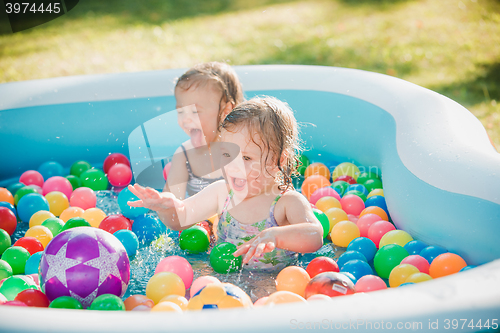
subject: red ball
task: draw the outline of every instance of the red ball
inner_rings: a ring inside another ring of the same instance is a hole
[[[106,157],[104,161],[103,166],[103,172],[107,174],[110,168],[114,165],[119,163],[124,164],[130,167],[130,163],[127,157],[124,155],[120,153],[113,153]]]
[[[38,290],[34,289],[28,289],[21,292],[15,297],[15,301],[19,301],[24,303],[25,304],[30,307],[48,307],[50,303],[50,302],[47,296],[42,292]]]
[[[100,224],[99,228],[104,230],[107,231],[112,234],[117,231],[122,229],[131,230],[131,221],[127,218],[124,216],[120,214],[113,214],[115,215],[110,215],[103,219]]]
[[[209,238],[211,236],[212,232],[210,225],[207,221],[202,221],[195,224],[199,226],[200,226],[206,230],[208,234]]]
[[[24,172],[21,176],[19,180],[19,182],[24,184],[25,185],[36,185],[40,187],[42,187],[44,182],[44,179],[42,175],[37,171],[33,170],[29,170]]]
[[[132,172],[130,167],[124,164],[120,163],[118,163],[110,167],[107,175],[109,181],[111,185],[121,187],[127,186],[131,182],[132,178]]]
[[[327,257],[317,257],[312,260],[308,265],[306,269],[307,272],[311,278],[312,278],[319,274],[323,272],[339,272],[339,268],[336,261],[334,259]]]
[[[17,219],[15,215],[9,208],[5,207],[0,207],[0,229],[1,229],[5,230],[8,234],[12,236],[15,231],[17,227]]]
[[[352,185],[357,183],[355,179],[352,177],[347,175],[344,175],[340,176],[331,182],[340,181],[344,181]]]
[[[171,164],[171,162],[170,162],[166,164],[163,170],[163,176],[165,180],[167,180],[169,172],[170,172]]]
[[[395,226],[391,223],[386,221],[379,221],[374,223],[369,227],[368,232],[368,238],[372,240],[376,246],[378,248],[379,248],[379,244],[382,237],[388,232],[392,230],[396,230]]]
[[[319,274],[310,280],[307,285],[305,291],[305,298],[307,299],[311,296],[315,294],[323,294],[331,297],[347,295],[356,293],[353,282],[345,275],[340,273],[334,272],[324,272]]]
[[[23,237],[19,239],[15,242],[13,246],[18,246],[22,247],[27,250],[30,254],[30,255],[34,255],[33,254],[44,250],[44,248],[42,244],[39,240],[34,237],[28,237]]]

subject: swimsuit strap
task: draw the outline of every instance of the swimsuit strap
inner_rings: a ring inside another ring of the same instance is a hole
[[[270,210],[270,217],[269,217],[272,223],[277,224],[274,214],[275,207],[278,201],[282,196],[284,194],[279,194],[274,200],[271,205]],[[226,199],[225,203],[224,203],[222,212],[225,213],[227,210],[227,208],[234,194],[233,190],[231,189],[227,198]]]
[[[193,176],[193,173],[191,169],[187,154],[185,147],[182,144],[181,147],[185,156],[186,160],[186,165],[188,172],[189,175]]]

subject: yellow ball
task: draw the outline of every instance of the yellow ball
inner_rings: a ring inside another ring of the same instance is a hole
[[[90,208],[86,210],[85,210],[83,214],[80,216],[89,222],[92,227],[98,228],[102,220],[108,216],[100,209],[98,208]]]
[[[329,209],[333,208],[337,208],[341,209],[342,207],[340,203],[336,198],[328,196],[326,196],[321,198],[316,202],[315,206],[320,210],[323,212],[327,211]]]
[[[70,207],[66,209],[60,214],[59,218],[65,222],[66,222],[70,219],[76,217],[81,217],[84,212],[84,211],[82,208],[78,207]]]
[[[173,273],[169,272],[161,272],[153,275],[147,284],[146,289],[146,296],[152,300],[156,305],[164,297],[170,295],[178,295],[182,296],[185,295],[185,286],[181,278],[177,275]]]
[[[50,218],[55,217],[54,214],[49,211],[42,210],[37,212],[32,215],[29,221],[29,226],[30,228],[35,226],[37,225],[41,225],[45,220]]]
[[[49,208],[52,213],[56,216],[60,216],[63,211],[69,207],[69,201],[65,194],[61,192],[57,191],[53,191],[45,195],[45,197],[47,200],[49,204]]]
[[[28,229],[25,234],[25,237],[33,237],[40,241],[44,248],[44,250],[48,243],[52,240],[53,236],[51,231],[47,227],[39,225],[36,225],[31,228]]]
[[[379,248],[381,248],[386,245],[391,244],[395,244],[399,245],[403,247],[409,242],[413,240],[413,238],[406,232],[402,230],[391,230],[382,236],[381,240],[380,238]]]
[[[360,171],[358,167],[352,163],[346,162],[340,164],[336,167],[332,173],[332,181],[335,181],[336,178],[346,175],[351,177],[357,180],[358,177],[360,173]]]
[[[432,277],[429,275],[424,273],[418,272],[420,273],[415,273],[409,276],[405,281],[405,283],[409,282],[418,283],[427,281],[432,280]]]
[[[297,294],[305,298],[305,290],[307,285],[311,279],[309,275],[306,270],[300,267],[296,266],[288,266],[280,271],[275,281],[277,291],[289,291]]]
[[[360,237],[360,233],[359,229],[355,223],[345,220],[347,221],[341,221],[335,224],[331,231],[330,236],[333,244],[343,247],[347,247],[351,241],[356,238]]]
[[[368,194],[367,199],[373,196],[384,196],[384,190],[382,189],[374,189]]]
[[[185,297],[178,295],[168,295],[164,297],[159,301],[159,304],[163,302],[171,302],[177,304],[183,311],[187,310],[188,301]]]
[[[180,308],[178,304],[168,301],[163,301],[154,306],[151,310],[151,312],[174,312],[181,313],[183,312],[181,308]]]
[[[324,212],[325,214],[329,219],[330,224],[329,229],[329,233],[330,233],[332,229],[338,222],[343,221],[349,220],[347,215],[342,209],[338,208],[331,208]]]
[[[408,282],[406,280],[412,275],[419,272],[418,268],[412,265],[408,264],[400,264],[392,269],[389,276],[389,283],[390,287],[397,287],[406,282]]]

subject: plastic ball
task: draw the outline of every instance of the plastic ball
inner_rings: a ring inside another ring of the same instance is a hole
[[[326,295],[320,294],[315,294],[306,299],[308,302],[313,301],[324,301],[331,302],[333,299],[330,297]]]
[[[360,217],[370,214],[374,214],[380,217],[382,221],[383,220],[388,221],[388,216],[386,212],[381,208],[377,206],[371,206],[369,207],[365,207],[361,213],[360,212]]]
[[[39,171],[43,178],[47,180],[52,177],[57,176],[63,176],[64,174],[64,170],[63,166],[59,163],[54,161],[46,161],[48,162],[44,162],[38,169],[38,173]]]
[[[27,305],[23,302],[15,300],[11,301],[8,301],[4,303],[3,304],[3,305],[10,306],[14,306],[27,307]]]
[[[350,273],[354,276],[356,280],[358,280],[363,276],[368,275],[372,275],[373,273],[372,269],[369,264],[365,261],[364,260],[354,259],[356,260],[351,260],[346,262],[342,267],[340,270],[341,274],[345,272]]]
[[[163,170],[163,174],[164,180],[167,180],[169,172],[170,172],[171,164],[171,162],[170,162],[166,164]]]
[[[24,186],[18,190],[14,196],[14,204],[17,206],[20,199],[24,196],[31,193],[37,193],[37,192],[33,187],[29,186]]]
[[[196,225],[182,231],[179,237],[179,245],[181,249],[189,252],[190,253],[199,253],[207,251],[209,246],[209,239],[207,231],[202,227]]]
[[[53,236],[51,230],[46,227],[39,225],[41,226],[35,226],[27,230],[25,234],[25,237],[33,237],[40,241],[44,248],[46,248],[47,244],[52,240]]]
[[[330,222],[328,217],[321,211],[317,209],[313,209],[313,212],[317,219],[318,219],[322,226],[323,232],[323,238],[325,238],[328,236],[330,229]]]
[[[350,184],[346,190],[347,192],[352,191],[352,190],[357,191],[361,193],[366,197],[369,193],[369,192],[364,185],[360,184],[352,184],[351,186]]]
[[[190,291],[190,298],[191,298],[199,291],[204,287],[207,285],[212,283],[219,284],[221,283],[220,280],[215,277],[211,276],[202,276],[196,279],[195,279],[191,286]]]
[[[357,251],[363,254],[365,257],[367,261],[371,261],[374,257],[377,251],[377,249],[374,243],[369,238],[363,237],[359,237],[352,240],[347,247],[347,251]]]
[[[101,222],[106,218],[106,213],[104,213],[101,209],[97,208],[93,207],[95,208],[87,208],[81,216],[81,218],[85,219],[90,225],[91,226],[97,228],[99,227]]]
[[[408,257],[404,258],[401,262],[401,264],[409,264],[415,266],[420,272],[424,273],[429,274],[429,269],[430,265],[427,261],[426,259],[419,255],[409,255]]]
[[[63,232],[70,229],[78,227],[91,227],[90,223],[85,219],[81,217],[76,217],[69,219],[64,225],[61,230],[61,232]]]
[[[99,169],[90,169],[80,174],[80,178],[83,187],[89,188],[95,191],[107,190],[108,186],[108,181],[107,177],[103,171]]]
[[[342,208],[347,214],[351,214],[357,216],[362,212],[365,207],[363,200],[359,197],[355,195],[345,195],[345,196],[341,198],[340,202],[342,206]]]
[[[20,177],[19,182],[25,185],[31,185],[33,184],[42,187],[44,182],[44,178],[40,172],[33,170],[28,170],[23,173]]]
[[[354,195],[360,198],[363,202],[363,204],[366,200],[366,196],[361,192],[356,190],[349,190],[351,191],[347,191],[344,193],[344,197],[350,195]]]
[[[355,285],[357,282],[357,280],[355,276],[349,272],[343,271],[342,271],[339,273],[345,276]]]
[[[73,191],[82,186],[82,182],[81,182],[80,178],[73,175],[68,175],[64,177],[71,183],[73,190]]]
[[[330,179],[330,172],[327,166],[322,163],[316,162],[317,163],[313,163],[306,167],[304,174],[304,178],[305,176],[306,180],[309,176],[314,175],[321,175],[327,179]]]
[[[92,168],[92,166],[86,161],[78,161],[74,163],[73,163],[70,169],[70,174],[77,177],[80,177],[81,174],[86,171]]]
[[[103,165],[103,171],[108,174],[110,169],[113,165],[118,164],[124,164],[130,167],[130,162],[126,156],[120,153],[112,153],[105,158]]]
[[[408,264],[401,264],[393,268],[389,276],[389,284],[391,288],[397,287],[406,282],[406,279],[413,274],[417,273],[420,271],[415,266]]]
[[[167,301],[163,301],[155,305],[151,310],[151,312],[173,312],[182,313],[182,310],[178,304],[171,302]]]
[[[315,294],[323,294],[332,297],[354,294],[355,290],[353,282],[346,276],[340,273],[332,272],[325,272],[317,275],[309,281],[306,287],[305,294],[306,299],[310,297]]]
[[[81,302],[74,298],[69,296],[60,296],[52,301],[49,306],[49,308],[55,308],[74,309],[83,309],[83,306]]]
[[[33,185],[28,185],[28,186],[33,188],[34,190],[35,188],[36,193],[43,195],[43,191],[42,187],[32,184]]]
[[[382,197],[386,196],[384,194],[384,190],[380,188],[381,189],[374,189],[368,194],[367,199],[372,197],[375,196],[384,196]],[[371,207],[376,207],[374,206],[373,206]]]
[[[17,295],[21,292],[28,289],[37,289],[35,282],[30,278],[26,276],[21,276],[11,276],[6,279],[0,286],[0,294],[4,295],[6,299],[10,301],[14,300]]]
[[[330,184],[329,180],[325,177],[321,175],[312,175],[308,177],[307,177],[302,184],[301,189],[302,194],[305,195],[308,200],[310,200],[312,194],[318,189],[329,186]]]
[[[173,273],[169,272],[159,272],[161,273],[154,274],[148,282],[146,288],[146,296],[152,300],[155,304],[159,303],[160,299],[168,295],[176,295],[185,296],[185,286],[181,278],[177,275]]]
[[[126,217],[132,219],[139,216],[148,213],[149,209],[142,207],[132,207],[127,204],[128,201],[135,201],[139,200],[137,196],[132,193],[128,188],[123,188],[125,189],[121,190],[118,196],[118,204],[122,214]]]
[[[89,310],[108,311],[125,311],[125,307],[123,301],[118,296],[111,294],[104,294],[95,298],[90,305]]]
[[[179,256],[170,256],[161,260],[157,265],[155,270],[155,274],[162,272],[171,272],[176,274],[182,279],[184,284],[187,289],[189,289],[193,281],[193,277],[194,273],[190,263],[184,258]]]
[[[41,242],[37,239],[33,237],[26,237],[26,236],[17,240],[14,244],[14,246],[19,246],[24,248],[25,249],[32,255],[37,252],[42,251],[43,251],[44,248]]]
[[[51,192],[46,194],[45,197],[48,200],[50,212],[54,214],[55,216],[59,216],[63,211],[69,207],[69,203],[68,199],[64,193],[57,191],[53,191]]]
[[[14,197],[15,195],[19,189],[26,186],[25,184],[18,182],[17,183],[13,183],[8,186],[7,185],[7,189]]]
[[[424,257],[429,263],[430,264],[432,264],[432,262],[435,258],[441,254],[449,252],[447,250],[439,246],[428,246],[420,252],[420,256]]]
[[[80,187],[74,190],[70,198],[70,205],[73,207],[79,207],[85,210],[87,209],[96,207],[97,200],[95,192],[91,188],[85,187]]]
[[[41,225],[49,229],[54,237],[58,235],[61,231],[64,225],[64,221],[59,218],[53,217],[45,220]]]
[[[374,266],[377,273],[380,277],[385,278],[389,278],[390,273],[394,267],[398,266],[404,258],[408,256],[408,252],[402,247],[398,245],[394,244],[389,244],[379,249],[376,254],[374,258]]]
[[[0,229],[2,229],[6,231],[9,235],[13,235],[17,227],[17,219],[14,213],[8,208],[4,207],[0,207]]]
[[[131,229],[136,235],[138,239],[140,244],[148,245],[154,240],[158,238],[163,232],[162,222],[157,218],[153,216],[149,215],[143,215],[135,218],[134,222]]]
[[[2,255],[2,260],[6,261],[11,267],[14,275],[19,274],[24,274],[24,269],[27,261],[31,254],[24,247],[16,246],[12,246],[4,251]]]
[[[367,181],[371,179],[375,179],[380,180],[379,176],[375,173],[369,172],[361,172],[358,177],[357,180],[357,181],[359,184],[363,184]]]
[[[328,196],[324,196],[317,201],[315,205],[320,211],[324,212],[329,209],[332,208],[339,208],[341,209],[342,207],[339,200],[334,197]]]
[[[317,190],[312,193],[310,199],[310,203],[314,204],[316,205],[319,200],[325,197],[331,197],[337,200],[337,201],[340,200],[340,196],[336,190],[329,186],[325,187],[319,188]]]
[[[462,272],[478,267],[474,265],[469,265],[465,267],[460,270],[460,272]]]
[[[371,292],[373,291],[387,289],[387,285],[386,284],[380,277],[373,275],[365,275],[358,280],[355,285],[356,292]]]
[[[139,241],[137,237],[132,231],[125,229],[121,229],[113,233],[113,234],[122,244],[125,248],[128,256],[130,257],[128,258],[133,258],[136,254],[139,248]]]
[[[17,211],[15,207],[13,206],[15,205],[13,205],[8,202],[2,201],[4,202],[0,202],[0,207],[4,207],[7,208],[13,212],[16,217],[17,215]]]
[[[382,237],[388,232],[396,229],[394,225],[392,223],[385,221],[377,221],[379,222],[375,222],[369,227],[367,237],[372,240],[377,247],[378,248],[380,248],[379,244]]]
[[[330,222],[329,230],[329,234],[333,228],[338,222],[343,221],[348,221],[348,217],[346,213],[341,209],[337,208],[331,208],[326,211],[325,214],[328,218]]]
[[[27,306],[34,307],[47,307],[49,306],[50,302],[46,295],[42,292],[38,290],[34,289],[26,289],[18,294],[15,298],[15,300],[25,303]]]
[[[298,168],[297,166],[297,171],[302,175],[304,175],[306,169],[310,164],[310,160],[304,155],[299,155],[298,157],[299,161]]]
[[[242,256],[234,257],[233,254],[237,249],[235,245],[227,242],[223,242],[216,245],[212,250],[210,254],[210,263],[212,267],[217,273],[224,274],[236,272],[240,270],[242,266]]]
[[[306,285],[307,285],[311,278],[307,272],[307,271],[300,267],[296,266],[289,266],[280,271],[275,281],[277,291],[288,291],[293,292],[303,297],[304,297]]]
[[[412,240],[404,245],[404,247],[408,252],[411,255],[419,255],[422,250],[428,246],[427,244],[419,240]]]
[[[83,215],[84,211],[82,208],[78,207],[70,207],[63,211],[59,217],[62,221],[66,222],[70,219],[76,217],[80,217]]]
[[[386,204],[385,197],[381,196],[373,196],[371,197],[365,201],[365,205],[366,207],[375,206],[382,208],[387,214],[388,216],[389,214],[388,209]]]
[[[49,193],[54,191],[58,191],[64,193],[68,199],[69,198],[70,198],[73,191],[73,188],[71,184],[66,178],[59,176],[55,176],[48,179],[47,179],[43,185],[43,195],[47,195]]]
[[[348,250],[341,255],[337,261],[338,266],[342,269],[343,265],[349,261],[354,260],[358,260],[367,261],[366,257],[360,252],[356,251]]]
[[[457,273],[463,268],[467,266],[467,265],[464,259],[458,255],[453,253],[443,253],[438,256],[434,259],[430,265],[429,270],[429,275],[433,278],[437,278]]]
[[[4,260],[0,259],[0,281],[9,277],[13,275],[13,271],[12,268],[8,262]]]
[[[130,220],[124,216],[120,214],[115,214],[107,216],[103,219],[99,225],[99,228],[107,231],[110,233],[114,234],[116,231],[121,230],[131,230],[132,228],[131,224],[132,224]]]
[[[253,306],[250,298],[241,288],[229,283],[223,283],[221,284],[209,284],[204,287],[190,299],[187,308],[189,310],[218,309],[241,307],[251,307]]]
[[[419,272],[411,275],[405,280],[405,283],[410,283],[408,282],[414,283],[418,283],[427,281],[432,280],[432,277],[430,275],[423,273]]]
[[[360,236],[359,230],[355,223],[348,221],[340,221],[333,226],[330,235],[333,244],[342,247],[347,247],[351,241]]]
[[[11,238],[9,234],[3,229],[0,229],[0,255],[2,255],[5,250],[11,246]]]
[[[50,301],[64,295],[70,295],[80,301],[87,308],[95,298],[103,294],[111,294],[122,297],[126,290],[130,279],[130,267],[129,260],[124,247],[114,236],[100,229],[88,227],[80,227],[63,231],[51,241],[46,248],[40,262],[40,286],[45,292]]]
[[[29,226],[30,228],[36,225],[40,225],[46,220],[50,218],[54,218],[55,216],[54,214],[49,211],[42,210],[37,212],[32,215],[29,222]]]
[[[159,303],[160,304],[163,302],[171,302],[179,306],[179,308],[183,311],[187,310],[188,302],[188,301],[185,297],[178,295],[169,295],[162,298]]]
[[[363,237],[368,237],[368,231],[371,225],[374,223],[382,220],[379,215],[373,214],[367,214],[359,217],[358,221],[356,223],[360,231],[360,236]]]
[[[323,272],[339,272],[339,267],[337,263],[334,259],[327,257],[316,257],[308,264],[306,270],[310,277],[311,278],[312,278],[319,274]]]
[[[376,189],[381,189],[383,188],[383,184],[382,183],[379,179],[371,179],[369,180],[368,180],[363,184],[366,188],[369,193]]]
[[[384,234],[380,240],[379,244],[379,248],[389,244],[396,244],[404,247],[407,243],[413,240],[413,238],[406,232],[402,230],[391,230]]]
[[[7,188],[0,187],[0,202],[7,202],[11,204],[12,205],[14,205],[14,197],[11,192],[6,189]]]
[[[109,181],[111,185],[120,187],[127,186],[132,180],[132,171],[130,167],[124,164],[119,163],[112,166],[109,170],[107,175]]]
[[[299,295],[295,293],[287,291],[278,291],[273,293],[267,297],[264,304],[265,306],[270,305],[280,304],[300,302],[305,303],[307,302],[306,299]]]
[[[358,167],[352,163],[346,162],[345,162],[336,166],[336,167],[332,173],[332,179],[334,182],[338,178],[342,176],[349,176],[353,178],[355,180],[357,179],[360,173],[360,171]]]
[[[34,253],[30,256],[26,262],[25,266],[24,271],[26,275],[34,274],[38,274],[39,268],[39,264],[44,251],[41,251]]]
[[[37,193],[31,193],[23,196],[19,201],[17,207],[18,214],[21,221],[25,222],[29,222],[29,221],[33,214],[41,210],[45,210],[45,211],[49,210],[49,205],[47,200],[41,195]]]
[[[125,299],[124,301],[125,311],[130,311],[136,307],[140,305],[144,305],[150,308],[154,307],[154,302],[149,298],[143,295],[132,295]]]

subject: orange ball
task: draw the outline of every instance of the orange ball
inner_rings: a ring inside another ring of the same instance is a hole
[[[443,253],[435,258],[432,262],[429,268],[429,275],[433,278],[437,278],[453,274],[458,272],[467,265],[464,259],[458,255],[453,253]]]
[[[340,201],[333,197],[327,196],[321,198],[315,203],[316,208],[317,208],[323,212],[324,212],[331,208],[342,208]]]
[[[13,205],[14,205],[14,198],[10,191],[9,192],[6,188],[0,187],[0,202],[7,202]]]
[[[342,247],[347,247],[351,241],[356,238],[360,237],[360,232],[356,224],[350,221],[340,221],[334,225],[331,231],[330,236],[333,244]]]
[[[59,218],[65,222],[66,222],[70,219],[76,217],[81,217],[84,212],[84,211],[82,208],[78,207],[69,207],[63,211],[59,217]]]
[[[309,165],[306,169],[304,173],[304,177],[307,178],[312,175],[321,175],[328,179],[329,181],[330,177],[330,172],[327,166],[322,163],[316,162],[318,163],[313,163]]]
[[[179,295],[167,295],[160,300],[159,304],[166,301],[174,303],[178,305],[181,309],[181,310],[186,311],[187,309],[188,304],[188,300],[184,297]]]
[[[287,303],[299,302],[306,303],[307,301],[301,296],[289,291],[278,291],[268,296],[264,304],[265,305],[269,305]]]
[[[93,227],[98,228],[103,219],[107,217],[105,213],[101,210],[101,209],[93,207],[95,208],[89,208],[86,210],[84,212],[81,216],[83,218]]]
[[[163,301],[154,306],[151,310],[151,312],[173,312],[182,313],[182,309],[180,308],[178,304],[168,301]]]
[[[367,214],[375,214],[379,216],[382,220],[388,221],[388,216],[386,212],[381,208],[376,206],[371,206],[367,207],[361,212],[359,217],[360,217]]]
[[[124,303],[126,310],[126,311],[130,311],[136,307],[140,305],[144,305],[149,307],[150,308],[154,307],[154,302],[149,298],[143,295],[132,295],[125,299]]]
[[[302,194],[304,194],[307,198],[309,201],[311,196],[317,189],[328,186],[331,184],[327,178],[321,175],[312,175],[307,178],[304,181],[301,188]]]
[[[297,266],[289,266],[280,271],[277,277],[275,282],[277,291],[287,291],[292,292],[303,297],[305,296],[305,289],[307,285],[311,278],[305,269]]]

